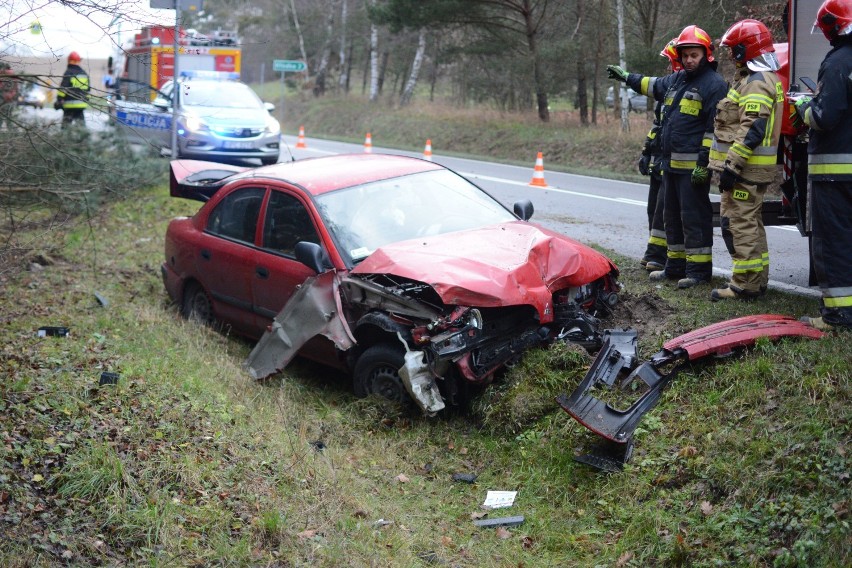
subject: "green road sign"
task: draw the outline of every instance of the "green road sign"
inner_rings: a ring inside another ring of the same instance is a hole
[[[306,70],[306,65],[304,62],[296,60],[273,60],[273,71],[284,72],[297,72]]]

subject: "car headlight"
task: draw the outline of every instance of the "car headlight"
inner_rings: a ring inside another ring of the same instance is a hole
[[[269,134],[280,134],[280,125],[278,121],[274,118],[272,116],[268,116],[266,122],[266,132]]]
[[[208,131],[209,127],[198,118],[194,116],[186,116],[186,128],[191,132],[199,132]]]

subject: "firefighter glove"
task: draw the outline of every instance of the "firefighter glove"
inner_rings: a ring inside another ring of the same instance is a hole
[[[650,157],[651,156],[643,154],[640,158],[638,162],[638,168],[639,172],[643,175],[649,175]]]
[[[801,128],[807,124],[804,121],[805,114],[811,103],[813,97],[803,96],[795,100],[793,108],[789,118],[793,127],[797,129]]]
[[[732,190],[735,183],[743,178],[739,177],[734,171],[726,167],[720,174],[719,179],[719,190],[722,192]]]
[[[710,171],[705,167],[701,166],[697,166],[693,169],[691,177],[691,181],[694,186],[698,186],[708,184],[710,177]]]
[[[618,66],[614,65],[607,65],[607,71],[609,78],[622,82],[626,83],[628,76],[628,72],[622,68]]]

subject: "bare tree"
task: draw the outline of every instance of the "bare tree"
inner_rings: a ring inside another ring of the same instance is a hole
[[[426,49],[426,33],[425,29],[421,29],[419,33],[418,46],[413,61],[411,71],[400,101],[401,106],[409,104],[418,79],[420,70]]]

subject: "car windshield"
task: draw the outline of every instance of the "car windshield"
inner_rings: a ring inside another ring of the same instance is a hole
[[[377,249],[387,244],[410,239],[437,235],[516,220],[515,216],[487,194],[460,176],[449,171],[441,170],[409,175],[365,184],[321,195],[317,199],[320,214],[341,248],[341,252],[354,263],[364,259]]]
[[[181,105],[189,107],[205,107],[251,109],[263,108],[263,104],[259,97],[245,84],[231,81],[188,81],[181,84],[182,98]]]

